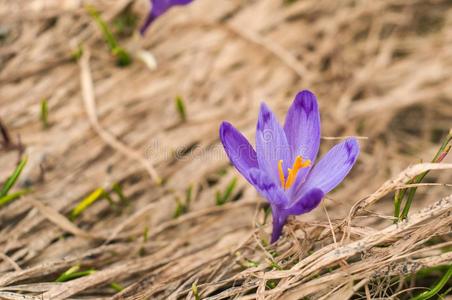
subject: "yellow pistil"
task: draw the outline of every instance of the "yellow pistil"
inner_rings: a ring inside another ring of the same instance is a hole
[[[281,185],[285,190],[286,190],[292,186],[300,169],[305,168],[310,166],[311,162],[310,160],[305,160],[304,162],[301,156],[297,156],[294,163],[292,167],[288,169],[288,174],[287,179],[285,178],[282,165],[283,161],[279,160],[278,164],[278,168]]]
[[[285,185],[285,178],[282,165],[283,164],[283,160],[279,160],[278,164],[278,168],[279,174],[281,185],[283,188]]]

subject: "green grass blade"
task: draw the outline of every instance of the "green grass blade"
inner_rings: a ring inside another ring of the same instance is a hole
[[[143,233],[143,241],[145,244],[148,240],[149,236],[149,227],[147,226],[145,226]]]
[[[175,99],[175,101],[176,109],[178,113],[181,120],[182,121],[184,122],[187,119],[186,108],[183,98],[181,96],[177,96]]]
[[[275,288],[277,285],[279,281],[280,280],[273,279],[271,279],[267,281],[266,284],[266,289],[270,290]]]
[[[77,272],[80,268],[80,266],[79,265],[75,265],[70,268],[58,277],[55,281],[58,282],[64,282],[66,277],[73,273]]]
[[[177,218],[183,214],[187,213],[189,209],[192,198],[192,193],[193,187],[191,184],[185,191],[185,199],[186,200],[182,201],[177,197],[176,198],[176,206],[175,210],[173,214],[173,218]]]
[[[237,183],[237,177],[234,177],[228,185],[223,196],[224,198],[224,202],[225,202],[231,197]]]
[[[401,221],[402,220],[407,218],[414,196],[417,190],[417,187],[413,187],[415,188],[411,188],[408,190],[407,199],[405,205],[400,216]],[[423,178],[428,174],[428,171],[417,176],[413,182],[415,184],[422,182]]]
[[[120,203],[126,206],[128,206],[130,203],[128,199],[129,198],[126,198],[123,192],[122,186],[118,183],[114,183],[112,187],[112,191],[116,193],[120,201]]]
[[[404,190],[399,190],[395,192],[394,199],[394,218],[395,218],[394,222],[396,223],[399,221],[400,215],[401,204],[405,194],[406,190],[407,189],[402,189]]]
[[[451,148],[449,144],[452,139],[452,129],[444,140],[442,144],[432,160],[433,163],[438,163],[442,161],[447,155]],[[408,215],[413,200],[418,187],[408,188],[408,192],[406,202],[400,217],[401,220],[406,219]],[[421,183],[422,181],[429,172],[427,171],[415,177],[416,178],[408,183],[415,183],[413,184]],[[405,193],[403,191],[403,196]]]
[[[225,204],[229,199],[231,197],[237,183],[237,177],[234,177],[230,182],[226,188],[224,193],[218,192],[216,194],[216,204],[219,206]]]
[[[64,282],[72,280],[78,278],[90,275],[96,272],[94,269],[89,269],[84,271],[80,271],[79,273],[80,266],[79,265],[75,265],[66,271],[58,277],[55,281],[58,282]]]
[[[195,300],[199,300],[201,299],[199,295],[197,284],[194,282],[192,285],[192,289],[193,295],[195,299]]]
[[[128,52],[126,52],[123,48],[119,46],[119,44],[105,21],[101,17],[99,12],[92,6],[89,5],[85,7],[88,13],[89,13],[96,23],[101,31],[104,38],[111,52],[117,59],[117,64],[120,66],[125,66],[129,65],[132,61],[131,57]]]
[[[451,294],[452,288],[451,286],[450,288],[449,288],[443,293],[439,295],[439,299],[446,299],[446,296]]]
[[[0,191],[0,198],[1,198],[7,195],[10,190],[14,185],[18,179],[24,168],[28,160],[28,159],[25,155],[21,160],[16,168],[9,178],[7,179],[2,188]]]
[[[220,191],[216,191],[215,198],[216,196],[216,205],[219,206],[223,204],[225,203],[222,203],[222,198],[223,200],[222,193]]]
[[[176,208],[174,212],[173,217],[175,219],[186,213],[188,209],[187,205],[183,203],[177,198],[176,201]]]
[[[189,206],[191,202],[192,199],[193,185],[190,185],[186,190],[185,197],[186,195],[186,205]]]
[[[102,198],[103,198],[106,193],[104,189],[102,188],[98,188],[80,202],[72,211],[70,216],[72,220],[73,220],[79,216],[79,215],[96,201]]]
[[[452,275],[452,264],[448,269],[446,273],[444,275],[436,284],[431,290],[427,291],[424,292],[411,299],[413,300],[426,300],[431,298],[441,291],[442,288],[447,284],[449,280]]]
[[[118,47],[118,44],[115,38],[112,33],[108,27],[107,23],[101,18],[100,14],[95,7],[91,6],[92,5],[87,5],[86,8],[87,11],[94,20],[98,26],[101,31],[104,38],[110,50],[112,50]]]
[[[254,260],[245,259],[246,263],[249,268],[255,268],[259,266],[259,262],[253,261]]]
[[[119,14],[112,22],[112,27],[114,28],[114,32],[118,35],[121,36],[131,36],[134,32],[135,31],[138,24],[139,18],[132,10],[131,7],[127,7],[124,11]]]
[[[72,60],[77,61],[82,57],[83,53],[83,48],[81,44],[79,44],[73,51],[72,49],[71,56]]]
[[[24,195],[30,192],[30,190],[26,189],[24,190],[20,190],[20,191],[5,195],[6,196],[0,197],[0,207],[19,198]]]
[[[48,100],[46,99],[42,99],[41,102],[40,119],[42,123],[44,128],[48,128],[49,124],[48,119]]]
[[[117,58],[117,65],[123,67],[128,65],[131,64],[132,60],[131,57],[128,52],[121,47],[117,47],[111,50],[111,51],[113,55]]]
[[[125,288],[124,287],[117,283],[114,282],[110,284],[110,287],[116,291],[116,292],[120,292],[121,291]]]
[[[264,217],[263,224],[261,225],[265,225],[267,221],[268,217],[272,212],[272,210],[270,205],[267,205],[269,206],[263,208],[264,212]]]

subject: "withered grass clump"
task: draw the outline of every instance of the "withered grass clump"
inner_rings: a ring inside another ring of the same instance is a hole
[[[137,58],[127,67],[119,68],[95,23],[78,1],[0,1],[0,115],[2,134],[0,138],[0,178],[2,186],[22,156],[29,159],[11,192],[28,192],[0,207],[0,299],[373,299],[378,298],[409,299],[438,284],[452,262],[450,230],[452,224],[451,161],[448,157],[440,164],[430,162],[452,124],[452,47],[452,8],[447,1],[336,1],[300,0],[218,1],[198,0],[188,7],[173,10],[157,22],[142,40],[117,24],[138,16],[143,20],[146,1],[92,1],[124,48],[135,58],[146,49],[157,59],[158,67],[153,71]],[[361,153],[359,161],[345,181],[313,213],[291,219],[277,245],[268,245],[271,222],[265,203],[228,163],[218,140],[218,125],[226,118],[252,138],[258,106],[264,98],[281,117],[291,102],[286,99],[305,87],[319,95],[323,137],[321,155],[340,136],[360,135]],[[431,169],[418,188],[407,219],[394,223],[393,193],[406,187],[412,178]],[[45,119],[51,120],[43,129],[42,99],[46,99]],[[174,102],[183,98],[184,118]],[[447,292],[447,284],[438,293]],[[70,214],[78,207],[76,217]]]

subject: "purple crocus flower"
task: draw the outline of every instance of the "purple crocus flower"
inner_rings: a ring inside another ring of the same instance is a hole
[[[173,6],[180,5],[185,5],[190,3],[194,0],[150,0],[151,4],[151,9],[144,23],[140,29],[140,32],[143,36],[147,29],[157,18],[163,14]]]
[[[320,143],[320,118],[317,101],[315,95],[309,91],[305,90],[298,93],[288,112],[285,122],[284,127],[280,125],[275,116],[265,103],[261,104],[256,133],[256,152],[242,134],[228,122],[223,122],[220,128],[220,137],[225,150],[232,163],[236,168],[257,190],[264,197],[269,201],[272,209],[273,222],[272,243],[278,240],[288,216],[304,214],[312,210],[318,206],[322,198],[339,184],[349,172],[356,161],[359,151],[359,145],[355,138],[346,139],[329,150],[318,163],[314,165]]]

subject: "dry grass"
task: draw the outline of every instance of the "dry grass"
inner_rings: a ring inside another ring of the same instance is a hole
[[[120,42],[134,54],[143,49],[150,50],[158,60],[158,68],[152,71],[137,59],[128,68],[117,68],[94,24],[78,0],[0,0],[0,121],[10,132],[0,151],[0,179],[6,178],[17,163],[19,149],[30,157],[18,187],[32,187],[30,194],[0,208],[0,299],[193,299],[192,284],[196,284],[202,299],[357,299],[384,298],[403,299],[411,285],[406,276],[426,267],[452,263],[450,230],[452,204],[450,163],[412,165],[432,158],[452,119],[452,7],[448,1],[338,1],[300,0],[288,5],[281,0],[233,1],[196,0],[190,7],[175,9],[156,23],[143,40],[135,36],[124,36]],[[215,207],[215,192],[222,191],[238,173],[229,166],[218,139],[219,122],[227,119],[252,138],[260,101],[264,99],[282,118],[296,92],[304,87],[312,90],[319,96],[323,130],[322,153],[337,141],[328,137],[362,135],[360,160],[346,181],[311,214],[291,219],[283,238],[274,246],[265,245],[271,228],[269,219],[264,225],[263,199],[240,177],[234,192],[235,201]],[[409,220],[394,226],[392,219],[392,194],[410,178],[426,170],[432,170],[424,181],[437,184],[419,186]],[[72,209],[97,187],[108,189],[120,182],[130,205],[113,207],[105,200],[97,201],[72,223],[67,217]],[[105,1],[91,1],[110,22],[129,6],[142,18],[148,1]],[[74,265],[98,270],[91,275],[62,283],[54,282],[59,275]],[[176,199],[182,199],[188,187],[192,187],[192,200],[187,212],[175,219]],[[43,129],[39,119],[40,101],[48,98],[50,128]],[[178,94],[185,99],[188,120],[181,123],[173,101]],[[86,50],[78,64],[71,59],[71,53],[81,42]],[[116,293],[109,285],[114,282],[126,288]],[[156,185],[152,179],[163,178],[163,185]]]

